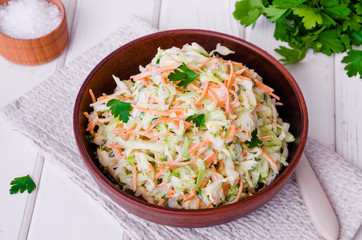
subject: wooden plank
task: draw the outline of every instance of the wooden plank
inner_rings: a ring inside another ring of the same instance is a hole
[[[0,168],[0,179],[1,177],[0,186],[0,231],[0,239],[17,239],[21,224],[26,203],[28,197],[28,193],[10,195],[9,191],[10,187],[10,182],[16,177],[21,177],[29,174],[32,176],[34,166],[37,153],[29,141],[25,141],[23,136],[18,133],[13,132],[11,126],[4,120],[0,119],[0,131],[3,137],[0,140],[1,161],[2,165]]]
[[[38,196],[29,232],[28,239],[45,239],[50,236],[54,239],[98,239],[102,238],[109,239],[121,239],[123,231],[117,222],[85,193],[80,190],[74,183],[62,175],[62,171],[56,168],[52,170],[52,166],[45,164],[41,182],[41,186]],[[159,9],[159,5],[154,5],[154,1],[139,0],[135,1],[122,1],[114,0],[106,4],[102,4],[98,1],[94,0],[90,1],[78,0],[70,10],[71,12],[75,10],[74,21],[71,32],[71,41],[65,59],[62,63],[68,63],[80,54],[114,32],[128,16],[132,13],[148,21],[156,26],[159,18],[153,17],[153,13],[158,13]],[[60,200],[66,204],[58,206]],[[42,226],[47,226],[46,231]],[[65,187],[63,181],[67,182]],[[144,8],[139,8],[140,4]],[[58,227],[62,224],[62,228]]]
[[[40,185],[39,184],[38,195],[33,215],[33,218],[28,236],[28,240],[47,239],[57,240],[64,239],[99,239],[120,240],[124,232],[117,221],[86,193],[77,186],[64,174],[63,170],[50,163],[45,161],[43,173]]]
[[[243,38],[244,36],[244,30],[233,17],[232,13],[233,13],[236,0],[227,1],[211,0],[200,0],[196,1],[192,0],[186,0],[182,1],[162,1],[159,29],[161,30],[178,29],[185,28],[210,30],[217,31]]]
[[[27,193],[14,195],[7,194],[10,187],[10,182],[13,178],[24,176],[30,173],[37,185],[41,172],[33,172],[36,160],[37,153],[30,142],[22,136],[12,130],[8,123],[1,119],[0,124],[0,130],[5,138],[0,138],[0,149],[3,154],[3,165],[0,171],[1,180],[0,187],[2,194],[0,200],[0,210],[2,218],[0,218],[0,239],[23,239],[22,237],[27,234],[32,212],[32,206],[31,202],[35,201],[36,195],[33,194],[29,195]],[[23,94],[39,83],[55,71],[65,57],[66,51],[56,59],[46,64],[35,66],[24,66],[14,64],[0,57],[0,87],[0,107],[4,106]],[[76,1],[69,0],[62,0],[67,13],[72,3]],[[72,21],[72,13],[67,15],[68,26]]]
[[[73,30],[71,34],[71,38],[66,63],[68,63],[76,57],[114,32],[122,23],[124,21],[132,14],[136,15],[152,24],[153,18],[154,1],[144,0],[136,0],[132,1],[126,0],[115,0],[104,2],[93,0],[78,0],[77,8],[75,17]]]
[[[335,103],[336,113],[336,151],[340,154],[348,161],[362,169],[362,116],[362,109],[361,105],[362,101],[362,80],[357,77],[350,78],[346,75],[346,71],[344,70],[345,64],[340,63],[346,54],[337,54],[335,60],[335,93],[336,99]],[[358,49],[362,50],[362,46]]]
[[[33,172],[32,176],[31,176],[34,182],[37,186],[33,192],[32,193],[28,195],[23,215],[23,217],[21,225],[18,236],[18,239],[27,239],[29,229],[32,218],[34,208],[37,197],[37,194],[39,187],[40,180],[42,173],[44,162],[44,157],[43,157],[39,154],[37,154],[36,161]]]
[[[317,140],[326,146],[334,150],[335,148],[335,108],[334,104],[335,100],[334,91],[334,58],[319,53],[315,54],[310,50],[303,61],[287,66],[287,68],[291,73],[297,82],[303,93],[307,105],[309,116],[309,136]],[[285,43],[275,40],[273,36],[274,30],[274,24],[268,22],[267,18],[261,17],[258,21],[254,29],[250,27],[246,29],[246,40],[258,46],[276,58],[281,59],[280,55],[273,50],[280,45],[286,45]]]

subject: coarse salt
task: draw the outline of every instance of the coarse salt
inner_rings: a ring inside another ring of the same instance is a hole
[[[21,39],[32,39],[41,37],[46,35],[53,31],[61,22],[63,16],[61,11],[56,5],[45,0],[13,0],[5,4],[0,6],[0,32],[10,37]]]

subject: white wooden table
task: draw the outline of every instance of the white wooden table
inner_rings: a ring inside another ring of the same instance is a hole
[[[8,123],[0,121],[0,139],[1,165],[0,172],[0,239],[122,239],[123,231],[117,222],[93,200],[80,190],[75,184],[65,177],[60,169],[37,157],[37,153],[32,144],[19,134],[13,131]],[[278,54],[273,51],[280,43],[273,39],[273,25],[261,18],[254,29],[244,29],[232,16],[235,0],[226,1],[214,0],[184,0],[180,1],[144,0],[110,0],[106,1],[90,0],[64,0],[71,39],[68,48],[58,59],[40,66],[21,66],[13,64],[0,57],[0,108],[24,93],[73,59],[87,49],[100,41],[117,29],[124,19],[131,13],[145,20],[158,29],[163,30],[185,28],[195,28],[213,30],[233,35],[254,43],[277,58]],[[340,154],[350,162],[362,168],[362,137],[362,123],[362,81],[357,78],[348,78],[343,70],[344,65],[340,63],[343,55],[327,56],[310,52],[305,60],[288,68],[297,81],[303,92],[308,106],[310,126],[309,135]],[[31,174],[37,185],[37,191],[31,194],[9,195],[10,181],[15,177],[27,175]]]

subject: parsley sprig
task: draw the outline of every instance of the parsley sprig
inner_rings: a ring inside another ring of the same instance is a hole
[[[278,40],[288,42],[290,48],[282,46],[274,50],[284,57],[281,61],[285,64],[289,64],[300,61],[305,57],[308,49],[311,48],[315,52],[321,52],[329,56],[333,53],[338,53],[348,51],[347,55],[343,58],[342,62],[347,64],[345,68],[349,77],[355,76],[359,73],[361,80],[362,76],[361,58],[362,54],[362,50],[353,50],[352,46],[360,46],[362,43],[362,2],[354,0],[282,0],[243,0],[236,2],[234,16],[242,25],[247,26],[252,25],[254,27],[257,20],[261,15],[265,15],[272,22],[276,22],[274,36]]]
[[[118,99],[112,99],[107,102],[107,106],[110,107],[110,110],[112,114],[115,118],[119,117],[124,123],[127,123],[129,119],[130,115],[131,117],[130,111],[132,111],[132,108],[131,103],[124,102]]]
[[[188,122],[191,122],[195,124],[197,128],[198,127],[202,127],[205,126],[205,114],[196,114],[192,115],[186,118],[187,123]]]
[[[252,133],[251,135],[252,137],[250,141],[246,140],[245,143],[248,147],[248,148],[252,148],[259,147],[263,142],[258,138],[257,133],[257,128],[255,128]]]
[[[11,181],[10,186],[11,184],[10,193],[11,194],[15,194],[19,192],[22,193],[26,190],[30,193],[36,188],[36,186],[34,182],[30,176],[28,174],[27,176],[15,178]]]
[[[175,69],[174,72],[171,72],[168,77],[170,81],[180,81],[177,85],[177,86],[186,88],[188,84],[195,80],[199,75],[200,74],[197,74],[192,70],[188,68],[184,62],[177,68],[179,69]]]

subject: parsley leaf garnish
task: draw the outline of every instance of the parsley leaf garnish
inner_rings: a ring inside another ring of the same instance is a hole
[[[347,71],[347,75],[350,77],[355,76],[357,75],[357,71],[362,77],[362,50],[350,50],[349,52],[348,50],[347,56],[346,56],[342,59],[342,63],[346,63],[347,64],[345,68],[343,68]]]
[[[252,135],[251,141],[245,141],[245,144],[249,147],[247,148],[252,148],[260,146],[262,143],[262,142],[257,136],[257,129],[258,128],[254,129],[251,135]]]
[[[124,123],[127,123],[129,119],[130,115],[131,117],[130,111],[132,111],[132,108],[131,103],[124,102],[118,99],[113,99],[107,102],[107,106],[110,107],[110,110],[112,114],[115,118],[119,117]]]
[[[10,193],[11,194],[15,194],[19,192],[22,193],[26,190],[30,193],[36,188],[36,186],[34,182],[28,174],[27,176],[15,178],[11,181],[10,186],[11,184]]]
[[[202,194],[200,190],[196,190],[197,197],[200,199],[204,199],[203,198]]]
[[[293,12],[296,15],[302,17],[302,22],[304,23],[304,27],[307,29],[311,29],[315,27],[316,27],[317,24],[322,24],[323,20],[321,15],[319,14],[319,10],[315,8],[309,7],[311,6],[302,5],[299,7],[294,9]]]
[[[195,114],[193,115],[192,115],[186,118],[186,121],[189,122],[193,122],[196,126],[197,127],[201,127],[205,126],[205,114]]]
[[[244,0],[242,1],[236,2],[235,7],[236,9],[233,14],[235,18],[239,20],[242,25],[248,26],[252,24],[254,28],[256,21],[262,13],[264,8],[263,4],[261,0]]]
[[[264,15],[272,22],[276,23],[274,34],[275,39],[288,42],[289,47],[281,46],[275,50],[284,57],[281,61],[285,64],[289,64],[303,60],[305,57],[308,49],[313,49],[314,52],[321,52],[329,56],[335,53],[344,52],[352,50],[354,46],[360,46],[362,43],[362,4],[357,1],[323,0],[315,0],[311,1],[303,0],[275,0],[271,1],[261,0],[239,0],[235,4],[234,18],[240,21],[241,24],[245,26],[253,25],[254,26],[259,16]],[[359,63],[360,59],[358,52],[351,52],[351,57],[347,56],[342,62],[347,64],[346,69],[349,77],[356,75],[361,72]],[[362,75],[359,74],[361,79]]]
[[[177,85],[177,86],[186,88],[188,84],[195,80],[199,75],[200,74],[197,74],[192,70],[188,68],[184,62],[177,68],[179,69],[175,69],[174,72],[171,72],[168,77],[170,81],[180,81]],[[181,71],[177,70],[180,69]]]

